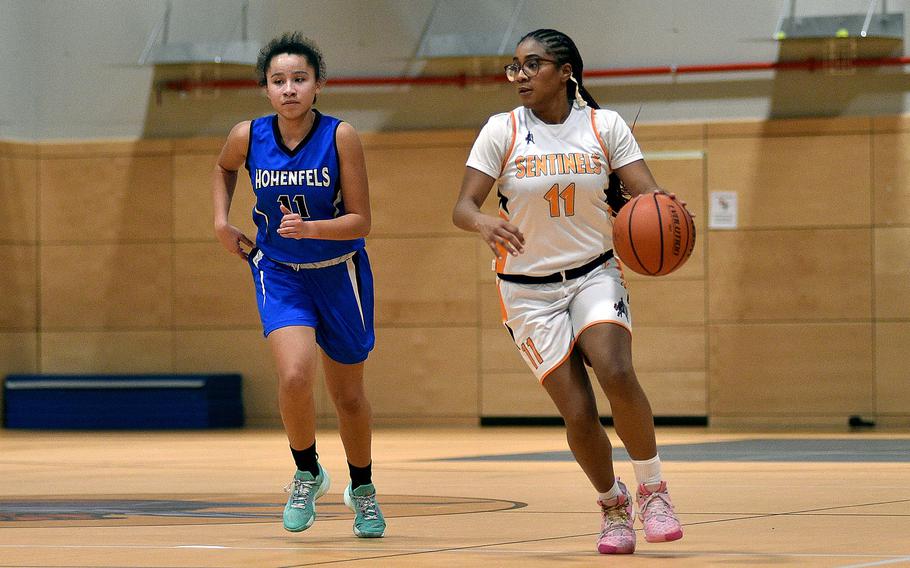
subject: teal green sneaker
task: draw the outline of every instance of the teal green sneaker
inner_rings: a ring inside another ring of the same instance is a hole
[[[309,528],[316,519],[315,501],[326,493],[330,486],[330,478],[327,472],[319,464],[319,474],[314,478],[311,473],[297,470],[293,480],[285,487],[285,491],[290,493],[283,515],[283,525],[286,530],[292,532],[300,532]]]
[[[384,518],[376,499],[376,491],[373,484],[363,485],[352,491],[349,483],[344,492],[344,502],[348,508],[355,512],[353,531],[356,536],[364,538],[378,538],[383,537],[386,526]]]

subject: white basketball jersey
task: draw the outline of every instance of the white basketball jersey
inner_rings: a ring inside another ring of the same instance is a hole
[[[519,228],[525,238],[524,252],[515,257],[504,253],[494,266],[497,273],[543,276],[582,265],[612,248],[612,223],[605,193],[610,171],[642,158],[642,154],[629,128],[616,112],[604,109],[578,108],[573,106],[567,119],[562,124],[548,124],[541,121],[528,109],[520,107],[510,112],[492,116],[482,130],[474,144],[466,165],[497,179],[500,204],[500,215]]]

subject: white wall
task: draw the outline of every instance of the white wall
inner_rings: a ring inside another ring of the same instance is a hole
[[[256,91],[156,95],[155,83],[166,77],[192,77],[199,69],[139,66],[137,62],[149,36],[165,12],[166,0],[0,0],[0,138],[45,139],[222,135],[238,120],[270,111]],[[779,45],[770,39],[784,4],[783,0],[529,0],[523,3],[512,39],[506,38],[511,50],[516,37],[536,27],[554,27],[570,34],[581,49],[587,69],[776,60]],[[902,113],[907,109],[908,76],[898,67],[833,77],[821,72],[712,74],[588,81],[593,95],[630,119],[642,105],[642,122],[658,121]],[[493,71],[500,63],[475,60],[421,62],[413,58],[434,3],[430,0],[250,0],[249,38],[264,41],[283,31],[297,29],[314,38],[324,49],[331,77],[423,73]],[[509,86],[498,84],[478,87],[329,88],[320,101],[322,111],[340,115],[365,131],[479,126],[488,115],[517,105]],[[174,0],[169,41],[210,41],[239,38],[240,0]],[[799,15],[865,12],[867,0],[796,1]],[[463,0],[464,12],[457,22],[489,16],[491,5],[510,15],[516,0]],[[252,69],[223,67],[200,76],[252,77]],[[888,11],[907,13],[907,1],[887,1]]]
[[[33,4],[9,0],[0,0],[0,139],[21,140],[33,139],[36,135],[35,129],[37,101],[34,93],[38,85],[35,75],[28,62],[34,57],[35,42],[29,26],[23,24],[32,21]]]

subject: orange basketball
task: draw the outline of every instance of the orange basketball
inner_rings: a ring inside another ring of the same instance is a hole
[[[692,253],[695,242],[695,227],[691,217],[682,205],[665,194],[649,193],[636,196],[622,207],[613,222],[613,247],[620,260],[631,270],[644,275],[659,276],[668,274],[682,266]]]

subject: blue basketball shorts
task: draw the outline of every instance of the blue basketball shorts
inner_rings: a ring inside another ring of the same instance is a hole
[[[374,321],[373,278],[366,250],[359,250],[349,258],[335,264],[317,267],[313,265],[291,265],[268,259],[257,249],[253,249],[249,256],[263,332],[266,337],[274,330],[289,326],[307,326],[315,329],[316,342],[331,359],[344,364],[354,364],[364,361],[375,344]]]

